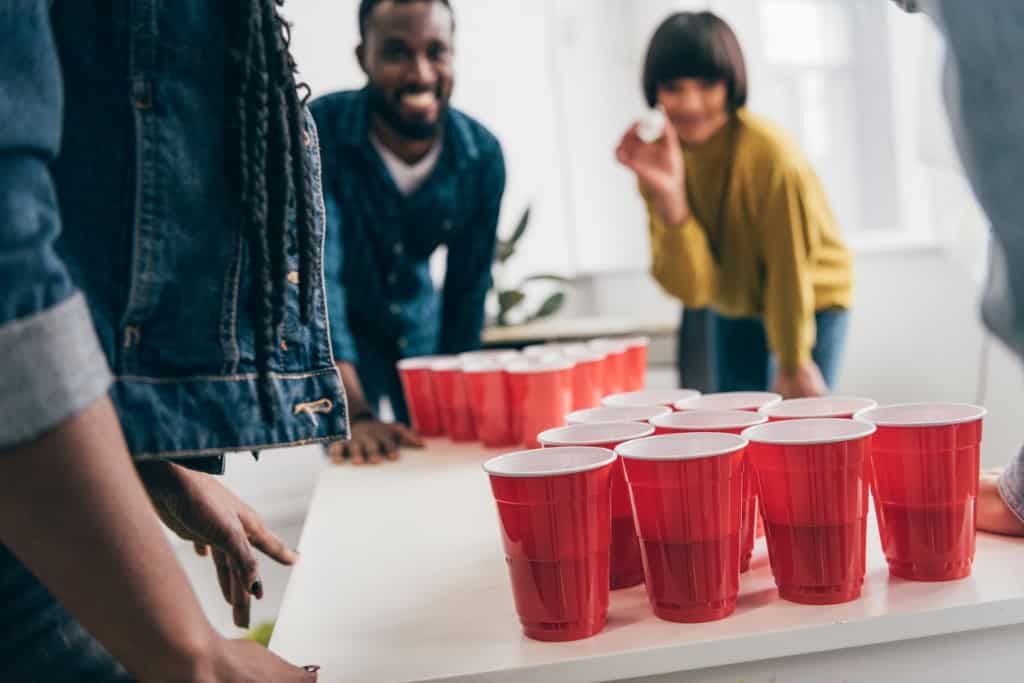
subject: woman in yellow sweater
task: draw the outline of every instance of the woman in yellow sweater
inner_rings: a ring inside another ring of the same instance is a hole
[[[657,29],[648,48],[643,79],[647,102],[664,110],[668,120],[660,137],[650,144],[641,139],[636,126],[627,131],[617,149],[617,159],[635,173],[649,213],[653,275],[664,289],[691,309],[711,308],[708,330],[716,389],[726,391],[772,388],[789,398],[824,394],[837,376],[852,295],[852,260],[818,178],[795,145],[774,125],[745,109],[747,86],[743,55],[736,36],[725,22],[711,12],[685,12],[672,15]]]

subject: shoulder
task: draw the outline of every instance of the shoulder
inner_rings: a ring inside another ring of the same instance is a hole
[[[800,177],[808,169],[808,163],[802,152],[786,131],[773,122],[764,117],[743,109],[739,113],[741,137],[737,145],[737,166],[750,172],[753,178],[759,178],[763,180]]]
[[[482,123],[463,111],[451,107],[449,114],[453,129],[467,147],[476,150],[481,163],[492,166],[497,165],[504,167],[504,159],[500,143],[495,135]]]
[[[310,102],[309,109],[316,123],[321,139],[330,137],[338,120],[345,118],[347,114],[361,105],[362,90],[348,90],[333,92],[317,97]]]

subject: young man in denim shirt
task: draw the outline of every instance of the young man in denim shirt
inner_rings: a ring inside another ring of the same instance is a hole
[[[310,105],[320,134],[327,219],[326,272],[334,352],[349,397],[353,440],[335,445],[330,455],[337,463],[348,457],[355,463],[397,456],[399,445],[419,445],[419,438],[405,426],[409,421],[395,365],[403,357],[466,352],[479,346],[505,174],[502,152],[496,139],[479,123],[448,105],[454,82],[452,65],[454,18],[447,0],[363,0],[358,11],[362,42],[355,53],[369,81],[363,90],[330,93]],[[436,292],[429,273],[429,257],[440,245],[448,248],[446,275],[442,292]],[[387,424],[378,421],[373,408],[386,396],[399,423]]]
[[[992,245],[988,281],[983,298],[982,313],[985,324],[1012,351],[1024,360],[1024,194],[1019,186],[1024,169],[1024,92],[1021,88],[1021,76],[1024,72],[1024,5],[1018,0],[988,0],[978,3],[955,0],[895,0],[906,9],[923,11],[931,16],[945,36],[948,49],[945,74],[946,108],[963,165],[974,191],[992,226]],[[983,474],[978,503],[978,528],[1024,536],[1024,449],[1006,469]]]

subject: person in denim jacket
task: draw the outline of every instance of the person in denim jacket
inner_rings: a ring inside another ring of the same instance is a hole
[[[168,526],[214,560],[222,589],[239,626],[247,625],[250,599],[262,595],[255,550],[287,564],[296,559],[240,500],[203,471],[218,470],[222,453],[346,438],[346,401],[331,349],[322,269],[323,217],[316,132],[294,81],[287,31],[273,0],[210,3],[203,0],[0,0],[0,605],[0,680],[315,680],[315,671],[293,667],[256,645],[224,641],[207,622],[151,511],[154,505]]]
[[[1020,189],[1020,177],[1024,169],[1024,95],[1020,87],[1020,74],[1024,72],[1024,5],[1017,0],[988,0],[983,6],[958,0],[896,0],[905,10],[925,12],[933,18],[946,39],[947,50],[944,85],[947,112],[963,165],[977,198],[992,226],[989,272],[982,303],[982,317],[987,327],[1013,352],[1024,361],[1024,194]],[[982,474],[978,503],[978,528],[996,532],[1024,536],[1024,449],[1009,466]]]

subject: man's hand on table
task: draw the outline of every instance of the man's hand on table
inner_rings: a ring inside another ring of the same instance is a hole
[[[197,554],[204,556],[211,555],[224,599],[232,606],[235,625],[243,629],[249,626],[251,596],[262,599],[263,593],[255,549],[284,565],[292,565],[299,557],[264,526],[257,514],[231,491],[218,482],[215,477],[166,462],[139,463],[138,470],[159,516],[166,526],[183,539],[193,543]]]
[[[1002,467],[982,472],[979,488],[979,494],[977,502],[977,528],[980,530],[1009,535],[1024,536],[1024,525],[1004,501],[998,490],[998,481],[1002,471]]]
[[[403,447],[423,448],[424,443],[421,437],[413,430],[399,423],[385,423],[375,419],[362,419],[351,423],[351,438],[347,441],[331,443],[328,448],[328,455],[333,464],[340,465],[349,460],[353,465],[376,464],[386,461],[396,461],[399,457],[399,449]]]

